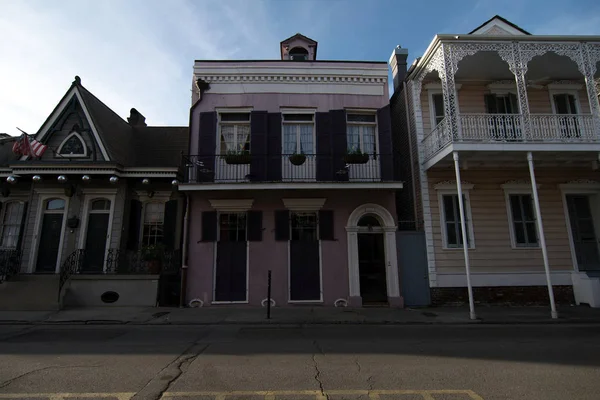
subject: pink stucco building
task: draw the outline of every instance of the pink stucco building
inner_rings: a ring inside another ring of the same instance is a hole
[[[395,175],[388,93],[388,71],[386,62],[317,61],[317,42],[298,34],[280,43],[281,60],[196,61],[194,67],[193,94],[190,122],[190,150],[184,161],[185,179],[179,188],[189,196],[189,214],[187,274],[187,301],[205,306],[220,304],[247,304],[258,306],[266,304],[268,271],[272,270],[272,298],[277,306],[304,303],[359,306],[368,303],[402,305],[397,262],[395,192],[402,189],[401,178]],[[397,51],[405,66],[406,52]]]

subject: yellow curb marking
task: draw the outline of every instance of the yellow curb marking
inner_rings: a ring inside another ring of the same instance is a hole
[[[238,391],[222,392],[210,391],[188,392],[165,392],[160,399],[166,399],[176,397],[196,397],[201,396],[208,397],[212,397],[216,400],[225,400],[230,396],[262,396],[264,400],[277,400],[281,396],[296,396],[300,395],[309,396],[314,396],[316,400],[326,400],[328,395],[365,395],[369,397],[369,400],[381,400],[381,395],[419,395],[425,400],[435,400],[434,394],[461,394],[466,395],[473,400],[485,400],[472,390],[330,390],[323,392],[316,390],[305,390],[287,391],[283,391]],[[88,398],[92,399],[109,398],[120,400],[130,400],[136,393],[122,392],[120,393],[0,393],[0,399],[11,399],[38,398],[50,400],[66,400],[70,398]]]

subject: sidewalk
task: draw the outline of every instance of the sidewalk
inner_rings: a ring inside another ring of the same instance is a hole
[[[5,325],[97,324],[164,325],[267,324],[373,324],[377,325],[396,324],[545,324],[568,323],[600,323],[600,310],[582,306],[562,307],[558,309],[559,316],[557,320],[551,320],[549,307],[520,307],[480,306],[476,308],[478,320],[470,320],[467,307],[436,307],[412,309],[368,308],[294,307],[272,309],[271,319],[266,319],[266,308],[225,308],[221,307],[199,308],[114,307],[69,309],[58,311],[0,311],[0,324]]]

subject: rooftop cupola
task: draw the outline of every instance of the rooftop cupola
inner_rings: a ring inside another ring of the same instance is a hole
[[[317,48],[318,43],[315,41],[299,33],[297,33],[280,43],[281,59],[283,60],[298,61],[312,61],[316,60]]]

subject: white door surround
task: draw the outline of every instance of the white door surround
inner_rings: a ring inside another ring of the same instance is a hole
[[[348,247],[349,289],[349,302],[351,306],[358,306],[362,305],[362,301],[360,291],[360,280],[358,246],[358,234],[360,230],[358,223],[361,218],[366,215],[373,215],[380,221],[385,237],[384,241],[386,272],[386,281],[389,305],[394,306],[402,306],[402,300],[400,297],[396,243],[396,233],[397,227],[394,219],[391,214],[385,207],[375,204],[365,204],[358,207],[351,213],[346,227]]]
[[[106,200],[110,201],[110,209],[107,211],[102,211],[99,213],[108,213],[109,216],[105,249],[103,272],[106,272],[108,257],[108,253],[111,246],[113,223],[114,213],[116,198],[116,190],[104,191],[98,191],[88,190],[85,195],[83,203],[83,211],[81,217],[82,222],[78,242],[79,244],[78,249],[84,249],[87,237],[87,230],[90,214],[92,214],[91,206],[91,202],[95,200]]]

